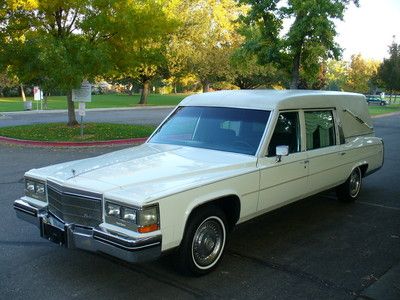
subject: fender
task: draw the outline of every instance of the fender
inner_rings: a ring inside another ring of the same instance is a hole
[[[181,228],[177,228],[175,232],[175,241],[178,241],[178,244],[180,244],[190,215],[194,210],[200,206],[228,196],[234,196],[238,198],[241,203],[241,198],[235,190],[231,189],[224,189],[222,190],[214,191],[207,194],[200,195],[192,200],[187,207],[184,214],[183,226]]]

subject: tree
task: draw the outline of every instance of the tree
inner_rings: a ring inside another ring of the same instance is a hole
[[[14,77],[9,75],[6,71],[2,71],[4,72],[0,72],[0,96],[3,97],[4,97],[4,90],[8,88],[14,87],[18,85],[18,81],[17,78]]]
[[[272,64],[264,65],[259,64],[255,55],[247,52],[244,48],[240,48],[232,55],[230,64],[231,70],[231,81],[237,86],[242,89],[253,89],[262,87],[266,88],[270,88],[275,85],[283,85],[281,80],[285,80],[283,74],[278,71]]]
[[[380,63],[379,61],[371,60],[364,59],[361,54],[351,55],[351,61],[348,68],[347,73],[347,79],[343,86],[344,90],[354,92],[364,93],[368,93],[374,89],[373,84],[373,80],[377,73]]]
[[[238,25],[236,21],[240,15],[244,12],[243,8],[237,6],[236,1],[232,0],[195,0],[185,1],[172,1],[169,9],[180,21],[180,27],[171,38],[168,48],[169,66],[170,75],[176,78],[193,74],[197,76],[203,87],[203,91],[208,91],[210,86],[213,82],[225,80],[230,74],[229,66],[230,58],[240,36],[236,32]]]
[[[0,64],[10,67],[13,72],[23,83],[28,82],[40,83],[46,88],[52,87],[67,93],[68,113],[68,125],[77,125],[72,97],[72,89],[77,88],[84,79],[92,80],[97,76],[108,74],[116,67],[125,66],[127,58],[132,58],[132,52],[138,51],[141,44],[149,41],[162,30],[162,17],[154,18],[157,22],[153,23],[152,16],[157,15],[163,16],[162,1],[143,0],[139,2],[132,0],[72,0],[68,1],[58,0],[44,0],[40,1],[22,0],[10,0],[0,5],[0,37],[4,41],[0,56]]]
[[[389,46],[389,58],[385,58],[378,71],[378,76],[383,83],[386,89],[389,90],[391,95],[392,95],[394,91],[400,91],[400,45],[394,42]]]
[[[334,40],[336,33],[334,19],[343,19],[343,13],[348,3],[353,2],[358,6],[358,0],[290,0],[286,1],[274,0],[259,1],[255,0],[241,0],[251,6],[250,12],[244,20],[247,24],[260,27],[260,36],[247,42],[247,47],[254,50],[259,57],[261,62],[268,63],[273,63],[286,70],[290,80],[290,88],[294,89],[298,88],[301,77],[305,81],[317,81],[321,68],[322,62],[329,58],[338,58],[341,50]],[[290,18],[294,20],[287,33],[282,36],[282,23],[284,18]]]
[[[348,63],[344,61],[338,60],[328,60],[326,64],[326,80],[327,80],[325,88],[328,90],[338,91],[342,91],[344,88],[347,79],[348,73]]]
[[[163,1],[165,0],[154,1],[148,0],[139,2],[131,0],[137,6],[139,14],[131,15],[130,19],[135,20],[134,26],[128,27],[129,35],[125,35],[118,43],[118,51],[114,55],[120,58],[116,63],[116,69],[113,75],[120,78],[129,78],[140,83],[141,87],[141,95],[139,104],[147,104],[147,98],[151,81],[164,73],[167,68],[166,47],[173,33],[177,30],[178,22],[175,15],[171,14],[169,10],[169,3],[175,1]]]

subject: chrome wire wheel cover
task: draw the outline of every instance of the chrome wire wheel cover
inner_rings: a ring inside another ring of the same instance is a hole
[[[206,219],[200,224],[195,233],[193,238],[192,245],[192,255],[193,261],[198,268],[202,269],[206,269],[210,268],[217,263],[223,251],[225,243],[226,234],[225,230],[225,226],[222,220],[215,216],[213,216]]]
[[[360,190],[361,186],[361,173],[358,167],[351,173],[350,177],[350,181],[349,185],[350,191],[350,196],[353,198],[355,198],[358,194]]]

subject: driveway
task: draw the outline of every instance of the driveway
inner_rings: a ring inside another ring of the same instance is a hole
[[[23,173],[28,169],[64,161],[88,157],[115,150],[119,148],[54,149],[48,148],[29,148],[0,145],[0,210],[2,214],[0,221],[0,289],[2,298],[35,299],[44,298],[111,299],[143,298],[156,299],[224,298],[247,299],[390,299],[400,299],[400,187],[399,183],[400,169],[400,115],[374,119],[377,135],[385,138],[385,165],[380,171],[366,178],[359,200],[352,204],[339,203],[331,191],[308,198],[245,223],[237,228],[231,238],[224,258],[216,271],[204,277],[190,278],[182,276],[174,270],[174,263],[169,255],[154,262],[140,265],[128,264],[106,256],[65,249],[40,238],[38,231],[35,227],[16,218],[12,208],[13,201],[23,193]]]

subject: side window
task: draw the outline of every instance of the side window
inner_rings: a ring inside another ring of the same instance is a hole
[[[304,113],[305,117],[306,133],[306,146],[307,150],[311,150],[336,145],[335,137],[335,133],[333,116],[332,111],[310,111]]]
[[[273,135],[269,144],[268,151],[268,156],[276,156],[276,146],[285,145],[289,146],[289,153],[300,152],[301,148],[300,139],[301,136],[300,129],[299,117],[298,112],[284,112],[280,113]]]

